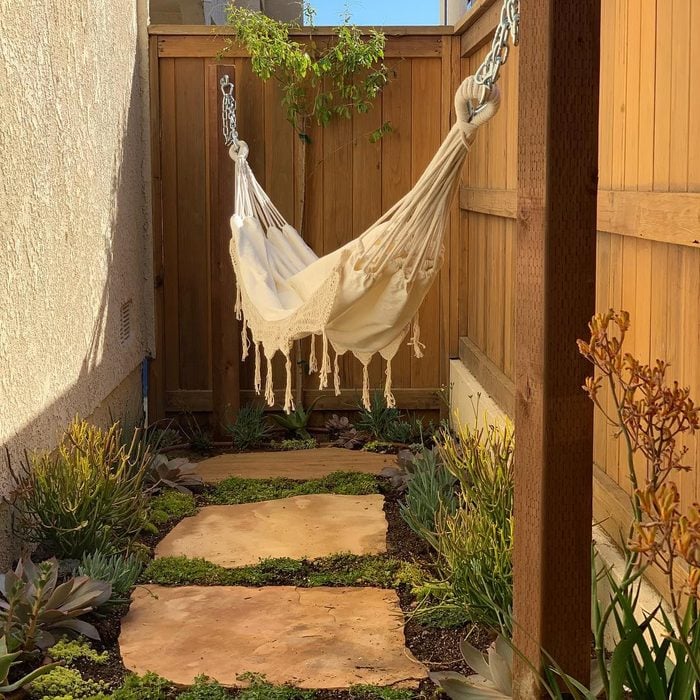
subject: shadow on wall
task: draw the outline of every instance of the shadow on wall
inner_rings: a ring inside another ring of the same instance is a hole
[[[24,459],[24,452],[54,448],[64,429],[76,415],[91,417],[96,423],[107,424],[111,415],[133,425],[141,419],[141,361],[146,353],[150,335],[145,290],[150,274],[149,202],[144,175],[144,119],[139,62],[137,58],[127,106],[119,123],[120,145],[111,162],[112,197],[108,222],[109,234],[105,234],[103,255],[106,274],[87,349],[78,374],[67,389],[49,404],[36,408],[36,416],[27,424],[18,428],[2,446],[3,456],[0,460],[0,496],[7,496],[13,485],[5,460],[9,457],[15,470]],[[20,546],[13,535],[10,510],[4,499],[0,505],[0,572],[18,555]],[[69,339],[80,332],[78,328],[61,328],[59,337]],[[95,271],[86,268],[82,277],[73,281],[74,285],[88,284],[87,277]],[[125,296],[131,299],[128,310],[123,309]],[[85,239],[98,245],[99,236]],[[41,352],[49,353],[56,349],[48,345]],[[37,366],[33,371],[40,373],[43,369]],[[57,275],[60,271],[49,267]]]

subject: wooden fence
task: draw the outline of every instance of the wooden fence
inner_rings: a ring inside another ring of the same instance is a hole
[[[250,142],[252,167],[283,213],[294,222],[298,189],[298,143],[279,106],[279,94],[253,77],[248,58],[238,49],[217,60],[227,31],[190,27],[153,27],[151,39],[152,102],[154,143],[155,250],[158,356],[153,366],[151,399],[155,415],[182,410],[222,413],[252,398],[251,367],[239,363],[238,332],[231,313],[233,283],[228,256],[228,218],[232,205],[232,168],[220,136],[218,78],[228,72],[236,83],[241,137]],[[599,211],[597,309],[624,308],[632,313],[630,349],[645,360],[661,357],[671,362],[671,373],[700,396],[700,93],[692,88],[700,83],[700,5],[693,0],[602,0]],[[393,367],[398,402],[403,408],[438,409],[437,390],[448,381],[448,358],[458,357],[509,414],[514,406],[514,265],[516,257],[518,52],[514,49],[502,74],[502,108],[479,136],[469,158],[448,233],[448,262],[421,313],[428,353],[419,361],[403,350]],[[388,29],[387,62],[394,74],[378,105],[369,113],[312,133],[307,240],[318,253],[328,252],[360,233],[413,184],[450,126],[453,93],[461,78],[472,72],[484,56],[499,14],[497,2],[478,0],[457,28]],[[613,518],[611,532],[625,519],[623,489],[629,489],[616,439],[598,416],[595,433],[596,515]],[[361,382],[360,364],[344,360],[342,397],[325,392],[321,406],[338,410],[353,404]],[[684,504],[700,498],[700,486],[693,470],[681,482]],[[395,131],[374,145],[366,135],[388,119]],[[318,396],[313,378],[304,378],[304,400]],[[371,368],[373,386],[381,386],[382,366],[376,359]],[[690,460],[700,464],[700,446],[689,443]]]

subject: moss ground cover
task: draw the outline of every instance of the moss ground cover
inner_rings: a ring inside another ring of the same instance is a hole
[[[347,472],[335,472],[325,477],[304,481],[298,481],[284,478],[262,479],[248,479],[236,477],[227,478],[215,486],[213,490],[205,495],[205,501],[210,504],[223,505],[232,505],[284,498],[303,495],[322,494],[357,495],[366,495],[378,493],[379,489],[377,478],[370,474]]]

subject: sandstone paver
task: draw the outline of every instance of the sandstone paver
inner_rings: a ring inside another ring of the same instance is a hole
[[[202,557],[213,563],[228,567],[250,565],[268,557],[315,558],[343,552],[358,554],[378,554],[386,551],[387,522],[383,510],[383,497],[379,495],[354,496],[327,494],[316,494],[241,505],[206,506],[196,515],[182,520],[156,547],[156,557],[173,556]]]
[[[306,688],[341,688],[360,683],[381,685],[400,684],[412,685],[426,676],[426,670],[405,647],[402,616],[396,591],[365,588],[323,588],[301,589],[286,586],[258,588],[230,587],[187,587],[173,588],[150,586],[136,589],[130,610],[122,625],[120,648],[126,667],[137,673],[152,671],[178,684],[191,684],[196,675],[205,674],[228,686],[238,685],[236,676],[245,672],[262,673],[273,683],[289,683]]]

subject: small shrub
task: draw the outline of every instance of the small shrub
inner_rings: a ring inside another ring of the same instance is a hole
[[[318,447],[317,441],[313,438],[307,439],[286,439],[279,442],[271,441],[271,448],[278,451],[292,451],[314,449]]]
[[[52,669],[47,673],[34,680],[29,686],[29,696],[34,700],[80,700],[84,699],[97,700],[107,700],[110,687],[105,681],[98,681],[84,678],[78,669],[58,666]]]
[[[85,554],[78,568],[77,573],[82,576],[87,576],[95,580],[107,582],[111,584],[113,596],[111,600],[114,602],[122,600],[127,596],[135,584],[143,568],[143,564],[140,558],[135,554],[131,554],[126,557],[120,554],[106,555],[101,553]]]
[[[197,508],[194,496],[173,490],[167,490],[151,499],[149,506],[149,521],[157,525],[163,525],[172,521],[196,514]]]
[[[126,550],[140,532],[146,520],[146,499],[142,487],[152,456],[139,439],[137,430],[129,447],[122,445],[122,432],[117,422],[106,431],[76,419],[66,432],[57,451],[33,456],[20,474],[15,474],[16,487],[10,499],[16,514],[19,533],[24,540],[42,545],[60,559],[80,559],[85,552]]]
[[[149,672],[142,676],[134,675],[130,675],[126,677],[121,687],[113,692],[110,700],[167,700],[171,687],[170,683],[156,674]]]
[[[35,565],[29,558],[20,561],[15,569],[0,576],[0,632],[11,649],[21,651],[25,654],[31,654],[37,649],[45,649],[55,643],[54,632],[72,633],[78,630],[85,636],[97,640],[99,636],[95,627],[81,618],[108,601],[112,594],[111,584],[84,577],[72,578],[58,585],[58,562],[54,559]]]
[[[454,514],[457,504],[455,489],[456,479],[437,458],[436,453],[424,448],[418,455],[414,456],[406,467],[408,476],[405,501],[399,506],[402,517],[412,530],[436,549],[438,544],[435,540],[436,520],[442,508],[448,516]]]
[[[70,667],[77,660],[86,660],[96,664],[105,664],[110,656],[107,651],[101,652],[97,652],[89,642],[79,639],[71,640],[64,637],[47,650],[47,654],[52,660],[63,662]]]
[[[288,685],[274,685],[266,681],[265,677],[261,674],[245,673],[238,676],[238,680],[248,683],[248,687],[241,690],[237,696],[238,700],[314,700],[316,696],[315,691],[298,689]]]
[[[377,480],[373,475],[353,472],[336,472],[322,478],[305,481],[297,481],[283,478],[267,479],[248,479],[233,477],[224,480],[215,487],[214,491],[206,496],[208,502],[214,504],[237,504],[255,502],[304,495],[332,493],[346,495],[366,495],[378,492]]]
[[[231,696],[227,690],[216,681],[204,675],[200,675],[195,680],[195,684],[190,688],[177,695],[177,700],[228,700]]]
[[[238,450],[244,451],[259,447],[270,440],[272,433],[272,429],[266,421],[263,407],[255,405],[241,407],[233,423],[224,427],[232,438],[233,446]]]

